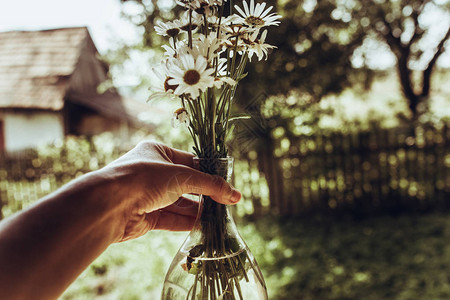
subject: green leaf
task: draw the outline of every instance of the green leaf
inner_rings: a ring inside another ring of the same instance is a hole
[[[234,80],[238,82],[247,76],[248,74],[249,73],[244,73],[242,74],[238,77]]]

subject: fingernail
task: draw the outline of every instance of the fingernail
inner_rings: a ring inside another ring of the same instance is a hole
[[[231,202],[235,203],[239,201],[241,197],[241,193],[238,190],[234,189],[233,188],[231,198]]]

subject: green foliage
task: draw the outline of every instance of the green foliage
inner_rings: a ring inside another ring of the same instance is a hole
[[[253,66],[249,70],[249,74],[244,83],[248,84],[245,90],[241,89],[241,97],[245,99],[256,92],[262,90],[269,95],[278,94],[286,94],[295,89],[317,100],[330,93],[337,93],[352,84],[352,79],[362,82],[371,78],[371,71],[367,69],[355,69],[351,63],[351,58],[355,49],[361,45],[365,34],[364,30],[358,25],[358,20],[354,19],[346,20],[333,18],[331,13],[342,5],[339,1],[273,1],[268,1],[271,5],[276,5],[279,12],[283,17],[281,24],[270,33],[267,40],[269,44],[277,45],[276,55],[270,55],[266,63]]]
[[[448,214],[435,213],[421,216],[407,215],[395,217],[388,216],[357,221],[346,219],[310,218],[286,221],[266,216],[253,223],[238,222],[239,229],[261,267],[265,277],[271,299],[449,299],[450,287],[448,280],[448,270],[450,266],[450,219]],[[61,299],[159,299],[165,274],[186,234],[154,231],[137,240],[113,245],[88,268],[67,290]],[[6,190],[11,200],[3,209],[5,216],[28,205],[61,184],[56,178],[68,180],[80,173],[99,167],[111,160],[122,151],[108,135],[103,135],[88,141],[82,138],[68,138],[66,145],[58,144],[41,149],[40,166],[37,160],[31,160],[30,166],[20,172],[29,176],[14,180],[5,176],[9,173],[1,169],[0,189],[3,201]],[[252,213],[259,198],[264,200],[264,206],[269,207],[266,181],[260,174],[255,160],[238,161],[235,168],[236,182],[247,199],[236,207],[238,214]],[[176,130],[160,127],[155,136],[166,135],[165,139],[157,138],[189,151],[186,141],[190,138]],[[139,133],[129,138],[134,142],[147,138],[145,134]],[[51,172],[38,171],[46,165]],[[70,172],[65,177],[61,169]],[[24,198],[24,202],[16,201]]]
[[[419,216],[380,217],[361,221],[340,219],[336,220],[326,218],[295,220],[284,222],[273,220],[262,220],[241,230],[263,270],[272,299],[447,299],[450,295],[450,288],[447,271],[450,266],[449,246],[448,242],[450,236],[448,215],[442,214]]]
[[[361,221],[346,219],[311,218],[300,220],[280,220],[269,217],[259,220],[255,223],[238,224],[240,231],[256,258],[264,274],[268,288],[270,299],[377,299],[448,299],[450,295],[450,286],[447,273],[450,266],[450,220],[449,215],[437,213],[428,215],[416,216],[381,217]],[[61,299],[159,299],[164,275],[179,246],[187,233],[150,232],[140,239],[111,246],[106,252],[95,261],[65,293]],[[100,274],[94,272],[105,265],[107,272]]]
[[[250,71],[244,82],[245,88],[240,87],[237,99],[247,99],[256,92],[264,91],[269,94],[286,93],[294,88],[310,95],[317,99],[329,93],[337,93],[350,84],[352,78],[360,82],[371,79],[371,71],[352,68],[351,57],[355,49],[362,43],[365,33],[355,18],[350,21],[330,17],[331,13],[343,5],[338,1],[285,1],[267,0],[267,6],[273,5],[275,10],[284,16],[279,27],[271,29],[267,39],[268,44],[277,45],[276,55],[270,55],[267,63],[250,66]],[[164,40],[154,32],[153,26],[158,19],[171,20],[181,13],[180,7],[175,5],[174,1],[165,1],[121,0],[125,16],[140,29],[144,32],[142,46],[158,50]],[[233,1],[234,5],[242,5],[242,1]],[[128,7],[134,7],[129,11]]]
[[[60,299],[92,299],[99,298],[131,300],[132,299],[158,299],[160,296],[165,274],[173,258],[187,233],[172,233],[157,231],[149,233],[145,236],[135,240],[124,243],[112,245],[86,269],[64,294]]]
[[[0,157],[0,218],[8,216],[27,207],[40,198],[50,193],[71,180],[88,172],[96,170],[116,159],[141,141],[152,139],[186,151],[190,150],[191,145],[188,134],[178,129],[170,129],[170,121],[158,127],[151,135],[145,131],[135,131],[126,142],[116,138],[109,132],[88,138],[82,137],[69,136],[63,141],[56,141],[55,143],[43,146],[36,150],[29,150],[19,154],[15,157]]]
[[[264,64],[250,65],[249,74],[238,90],[236,96],[237,102],[243,109],[247,108],[249,100],[262,91],[268,95],[287,94],[294,89],[316,101],[320,100],[326,95],[338,93],[348,87],[357,86],[368,89],[374,77],[373,67],[367,57],[367,43],[378,45],[380,51],[391,50],[397,60],[397,69],[400,75],[401,90],[406,98],[411,114],[415,115],[417,111],[424,112],[432,83],[430,79],[436,68],[436,62],[443,52],[445,43],[450,38],[450,29],[446,30],[445,25],[438,30],[427,22],[433,15],[448,18],[450,1],[421,1],[417,0],[399,1],[388,0],[384,1],[359,0],[354,1],[265,0],[270,5],[283,16],[281,25],[270,31],[266,42],[277,46],[276,55],[269,55],[268,61]],[[150,48],[157,51],[163,40],[153,31],[153,26],[157,20],[163,19],[167,20],[175,18],[181,11],[174,1],[165,1],[121,0],[125,16],[143,32],[143,39],[139,47],[142,50]],[[419,77],[412,75],[414,65],[423,70]],[[385,50],[380,49],[380,45],[385,45]],[[234,1],[239,6],[242,1]],[[429,37],[435,35],[434,40]]]

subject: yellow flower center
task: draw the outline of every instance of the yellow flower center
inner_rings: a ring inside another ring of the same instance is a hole
[[[197,27],[197,25],[196,24],[192,24],[189,26],[189,24],[187,24],[179,28],[184,31],[189,31],[189,27],[190,27],[190,28],[192,31],[196,29]]]
[[[240,36],[244,35],[247,31],[247,28],[250,26],[244,25],[246,26],[239,24],[232,24],[229,26],[231,30],[231,35],[236,36]]]
[[[264,20],[259,17],[252,16],[248,16],[245,20],[247,24],[254,26],[263,26],[265,24]]]
[[[177,117],[181,114],[185,112],[187,112],[187,111],[186,109],[182,107],[183,108],[179,108],[174,112],[177,116]]]
[[[170,28],[172,29],[168,29],[166,32],[168,36],[173,37],[177,36],[180,31],[178,28]]]
[[[201,2],[203,3],[200,3],[199,7],[195,9],[195,12],[199,14],[205,14],[206,12],[207,7],[208,9],[209,3],[205,2]]]
[[[189,85],[194,85],[198,83],[200,79],[200,75],[198,71],[196,70],[190,70],[186,71],[183,78],[184,82],[188,84]]]

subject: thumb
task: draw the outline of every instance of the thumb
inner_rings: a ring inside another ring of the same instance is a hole
[[[183,194],[192,193],[205,195],[209,196],[217,202],[224,204],[236,204],[241,198],[241,193],[233,187],[220,176],[212,175],[205,173],[199,171],[188,167],[185,168],[189,170],[185,173],[183,172],[186,177],[179,181],[181,183],[180,187]]]

